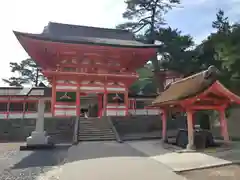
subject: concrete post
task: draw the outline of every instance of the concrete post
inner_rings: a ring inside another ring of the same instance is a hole
[[[40,99],[38,103],[38,110],[36,124],[35,130],[36,132],[40,132],[40,133],[44,132],[44,114],[45,104],[44,100],[42,100]]]
[[[38,104],[38,109],[36,123],[35,131],[32,132],[30,137],[27,138],[27,144],[28,146],[45,145],[49,144],[49,138],[50,137],[46,136],[46,132],[44,130],[44,117],[45,103],[43,99],[39,99]]]

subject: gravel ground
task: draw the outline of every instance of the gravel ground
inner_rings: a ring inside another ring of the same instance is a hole
[[[196,170],[180,173],[179,174],[185,177],[189,180],[240,180],[240,166],[238,165],[227,165],[229,166],[225,166],[219,167],[206,169],[200,170]]]
[[[22,144],[16,143],[18,144],[10,143],[0,143],[0,180],[34,180],[38,178],[40,174],[45,173],[50,170],[57,167],[63,163],[67,154],[68,147],[67,146],[63,146],[53,150],[30,151],[19,151],[19,146]],[[57,179],[52,179],[55,180]]]

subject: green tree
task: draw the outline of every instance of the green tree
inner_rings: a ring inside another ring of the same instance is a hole
[[[14,62],[10,62],[10,66],[11,70],[15,75],[7,79],[4,79],[2,80],[10,86],[22,86],[25,84],[30,84],[34,86],[38,86],[39,82],[42,81],[46,80],[39,70],[39,68],[33,59],[29,58],[24,60],[19,63]]]
[[[145,38],[148,43],[153,44],[155,43],[157,31],[159,30],[161,26],[165,24],[164,18],[164,14],[165,14],[171,9],[180,3],[180,0],[126,0],[125,3],[127,4],[127,8],[125,12],[123,13],[123,17],[129,21],[127,22],[119,25],[116,27],[123,29],[127,29],[131,31],[136,34],[140,34],[144,35]],[[158,82],[158,86],[159,90],[163,90],[163,83],[159,82],[163,80],[158,79],[158,73],[160,70],[160,65],[156,55],[155,57],[151,59],[154,69],[156,80]]]
[[[172,70],[180,73],[184,75],[188,75],[197,70],[197,66],[195,64],[195,58],[196,54],[193,48],[194,44],[194,42],[191,36],[189,35],[183,35],[182,32],[177,29],[173,29],[170,27],[166,28],[161,28],[158,32],[156,39],[162,43],[162,48],[158,50],[161,58],[160,63],[161,68],[165,69],[166,70]],[[184,67],[186,68],[181,68]]]
[[[230,33],[231,26],[229,20],[229,18],[224,16],[226,15],[225,14],[223,10],[219,10],[217,14],[216,15],[216,19],[217,20],[213,21],[212,26],[214,29],[217,29],[217,33],[223,33],[225,34]]]
[[[216,20],[212,22],[212,27],[217,31],[209,35],[207,39],[200,44],[196,49],[197,53],[198,53],[197,58],[197,63],[200,68],[205,69],[210,65],[216,66],[220,71],[222,75],[221,80],[227,87],[236,92],[237,92],[240,86],[240,72],[239,68],[240,64],[240,54],[239,50],[240,46],[240,42],[238,40],[240,37],[240,25],[237,23],[232,25],[229,21],[228,17],[226,17],[223,11],[220,9],[216,15]]]

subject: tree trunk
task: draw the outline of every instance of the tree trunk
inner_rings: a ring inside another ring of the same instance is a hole
[[[163,77],[161,75],[159,62],[157,56],[157,52],[155,56],[155,58],[154,56],[151,60],[154,70],[154,79],[156,84],[158,88],[157,92],[162,92],[164,89],[163,81],[164,81]],[[149,42],[151,44],[155,44],[155,23],[154,25],[155,20],[156,10],[156,6],[152,9],[151,24],[150,31],[150,35]],[[157,4],[158,1],[156,1],[156,5]]]

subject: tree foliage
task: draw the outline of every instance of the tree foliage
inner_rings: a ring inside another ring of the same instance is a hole
[[[123,14],[123,18],[127,19],[128,21],[124,23],[117,26],[117,28],[131,30],[134,34],[139,33],[144,36],[144,38],[148,43],[153,44],[155,43],[157,33],[161,26],[165,24],[164,17],[164,16],[168,11],[169,10],[180,3],[180,0],[126,0],[125,3],[127,4],[127,8],[125,12]],[[158,78],[158,73],[160,70],[160,65],[156,55],[156,56],[151,59],[153,66],[155,73],[156,71],[156,78],[155,80],[158,84],[159,89],[163,90],[163,85]]]
[[[216,31],[208,36],[201,44],[195,46],[192,39],[190,35],[184,35],[176,29],[168,28],[159,28],[155,35],[155,40],[161,42],[162,46],[159,50],[159,55],[161,60],[159,64],[159,68],[163,68],[169,70],[173,70],[183,74],[185,76],[204,70],[210,66],[213,65],[219,69],[222,75],[220,79],[227,87],[234,91],[238,93],[240,86],[240,42],[240,24],[237,23],[233,24],[230,23],[228,17],[226,17],[223,11],[219,10],[216,15],[216,20],[213,21],[212,26]],[[139,87],[141,83],[145,87],[147,83],[141,79],[138,83]],[[145,37],[140,37],[143,39]]]
[[[118,28],[131,30],[132,32],[136,33],[142,30],[143,30],[144,35],[148,35],[153,36],[156,31],[161,27],[161,25],[165,24],[164,18],[164,14],[170,9],[175,6],[175,5],[180,3],[180,0],[166,0],[168,1],[160,0],[126,0],[125,3],[127,4],[127,8],[125,12],[123,13],[123,17],[129,20],[129,21],[122,24],[118,25]],[[150,40],[152,41],[155,39],[153,38]]]
[[[13,76],[8,79],[4,79],[2,80],[10,86],[22,86],[25,84],[30,84],[34,86],[36,86],[38,85],[40,81],[44,81],[45,79],[45,77],[40,73],[39,68],[33,59],[29,58],[24,60],[19,63],[14,62],[10,62],[10,64],[11,72],[14,73],[14,76]]]
[[[160,28],[156,37],[156,40],[161,42],[162,44],[162,48],[158,51],[160,58],[160,66],[162,69],[175,71],[185,75],[190,73],[196,69],[195,64],[194,62],[196,53],[193,50],[194,41],[190,35],[183,35],[182,32],[177,29],[173,29],[170,27],[166,28]],[[183,67],[191,67],[189,68],[181,68]]]

